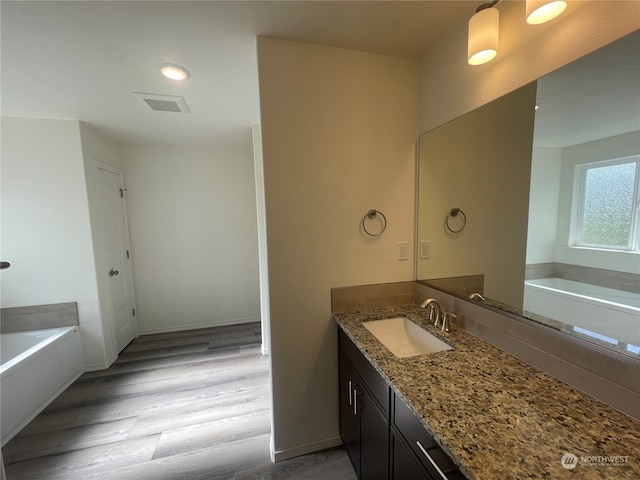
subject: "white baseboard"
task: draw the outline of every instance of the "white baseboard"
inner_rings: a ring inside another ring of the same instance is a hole
[[[144,335],[182,331],[199,329],[242,324],[256,322],[260,322],[260,317],[253,317],[249,318],[230,319],[204,323],[200,324],[184,324],[168,326],[160,328],[139,329],[139,335]]]
[[[117,355],[116,355],[109,359],[105,362],[90,364],[84,364],[83,369],[84,372],[87,372],[103,370],[108,369],[115,361],[118,357]]]
[[[271,458],[275,463],[304,455],[339,446],[343,444],[342,440],[339,436],[307,444],[279,451],[275,451],[275,445],[274,447],[273,437],[271,437]]]

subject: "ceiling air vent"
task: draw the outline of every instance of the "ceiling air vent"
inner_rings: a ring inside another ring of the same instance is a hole
[[[191,113],[191,112],[183,97],[177,96],[155,94],[138,92],[133,92],[135,96],[139,98],[146,105],[154,111],[184,113]]]

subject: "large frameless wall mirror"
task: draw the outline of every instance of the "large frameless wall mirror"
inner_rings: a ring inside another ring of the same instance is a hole
[[[466,298],[480,292],[486,305],[507,311],[640,360],[640,144],[640,30],[629,35],[542,78],[419,137],[418,210],[416,272],[417,280]],[[463,210],[467,223],[448,217],[454,208]]]

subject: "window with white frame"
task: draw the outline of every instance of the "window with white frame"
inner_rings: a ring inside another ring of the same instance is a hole
[[[576,167],[577,206],[574,219],[576,227],[573,245],[583,247],[602,248],[625,251],[639,251],[640,230],[638,215],[640,197],[640,155],[624,158],[580,165]]]

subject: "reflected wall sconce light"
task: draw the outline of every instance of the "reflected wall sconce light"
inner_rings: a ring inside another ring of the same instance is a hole
[[[468,28],[468,64],[473,65],[481,65],[490,61],[497,56],[498,49],[499,27],[499,12],[496,6],[501,0],[494,1],[480,5],[469,21]],[[566,8],[568,3],[564,0],[526,0],[526,20],[528,24],[535,25],[544,23],[560,15]]]

